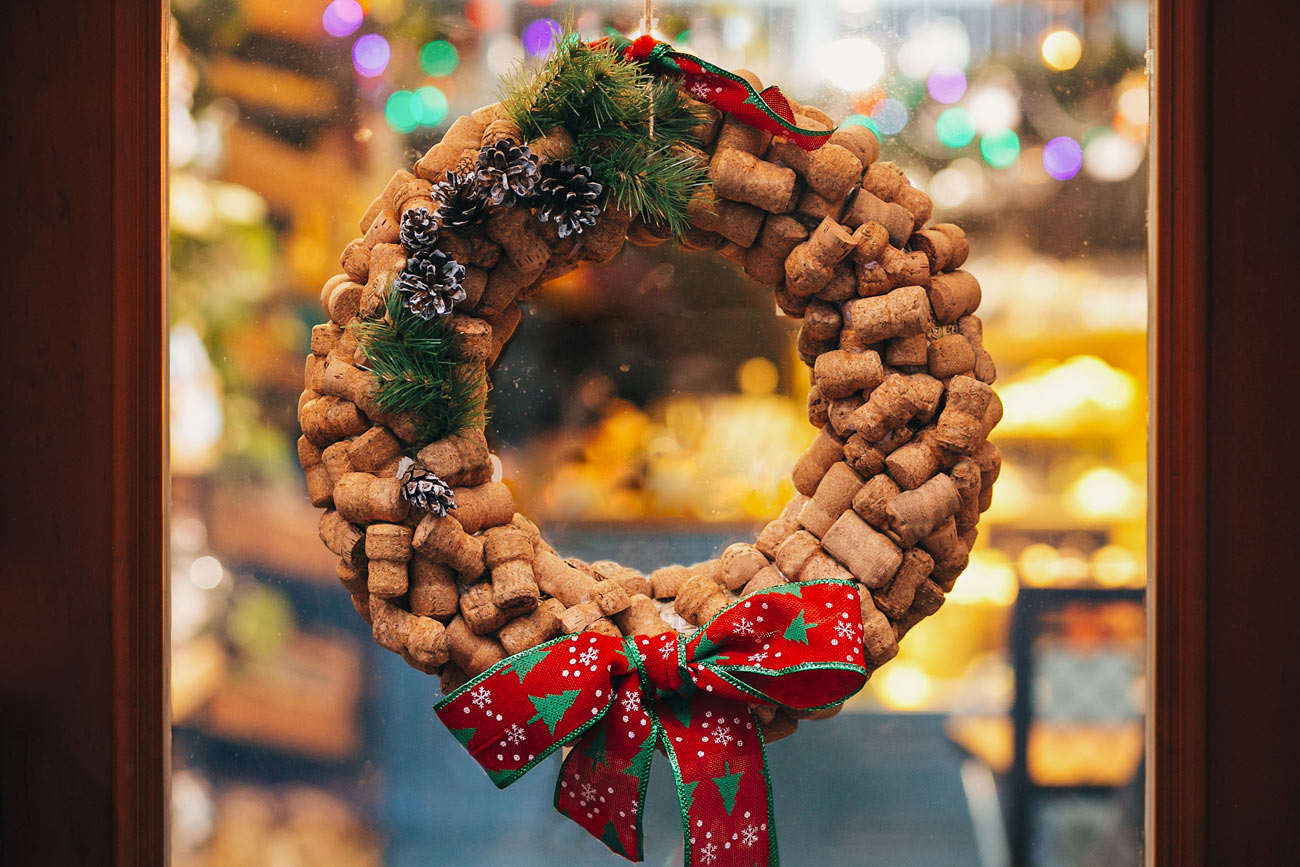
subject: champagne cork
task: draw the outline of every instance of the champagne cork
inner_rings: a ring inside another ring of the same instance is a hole
[[[440,517],[430,513],[425,515],[416,528],[413,538],[413,547],[431,560],[449,566],[466,579],[471,580],[481,576],[485,567],[482,541],[475,537],[467,534],[456,520],[450,516]]]
[[[472,584],[464,588],[460,595],[459,605],[461,616],[471,632],[477,635],[490,635],[496,633],[509,619],[507,613],[501,610],[493,601],[493,590],[490,582],[485,581]]]
[[[834,145],[847,149],[857,158],[863,167],[868,167],[878,159],[879,153],[879,141],[873,132],[865,126],[858,124],[845,124],[838,127],[828,140],[826,145]]]
[[[796,207],[795,213],[807,222],[816,223],[828,218],[839,223],[845,212],[848,199],[833,201],[826,199],[813,191],[809,190],[803,193]]]
[[[350,594],[359,595],[364,594],[368,596],[367,582],[368,578],[366,564],[364,563],[359,567],[353,565],[347,561],[341,559],[336,565],[336,576]]]
[[[443,625],[435,620],[415,616],[378,597],[371,596],[369,602],[373,637],[378,644],[386,649],[404,656],[409,655],[421,665],[432,669],[447,663],[449,656],[449,642]]]
[[[679,565],[669,565],[652,571],[649,576],[649,580],[653,598],[660,599],[667,599],[675,597],[683,584],[691,578],[691,572],[687,567]]]
[[[593,562],[591,567],[597,581],[611,581],[622,587],[629,597],[636,595],[652,596],[650,581],[638,571],[612,561],[605,560]]]
[[[568,609],[590,600],[596,602],[603,615],[615,614],[628,606],[628,597],[620,586],[612,582],[599,582],[562,561],[556,554],[544,551],[538,553],[534,561],[534,571],[539,588],[548,595],[560,600]]]
[[[359,472],[379,473],[400,459],[402,455],[402,446],[398,441],[385,427],[375,425],[348,443],[346,453],[349,465]]]
[[[319,357],[326,356],[337,344],[343,332],[339,326],[332,322],[313,325],[310,341],[310,349],[312,354]]]
[[[931,427],[923,430],[916,438],[902,446],[886,457],[884,466],[891,476],[904,490],[911,490],[919,487],[942,468],[943,458],[935,439],[935,429]]]
[[[933,205],[931,199],[923,192],[905,183],[901,188],[893,200],[898,204],[907,209],[913,216],[913,230],[919,229],[928,222],[933,212]]]
[[[363,412],[353,403],[333,396],[320,396],[308,401],[299,412],[299,420],[304,436],[312,443],[322,449],[335,442],[361,434],[370,427],[369,421]]]
[[[467,115],[457,119],[446,132],[439,143],[435,145],[414,164],[414,173],[418,177],[435,182],[441,180],[444,174],[455,166],[457,159],[466,148],[477,147],[487,122],[480,122]]]
[[[854,430],[862,435],[870,442],[879,441],[888,432],[905,424],[913,418],[922,406],[922,397],[909,379],[899,374],[891,374],[873,391],[867,401],[854,412],[851,423]]]
[[[505,651],[499,642],[488,636],[475,634],[470,628],[463,617],[457,616],[445,627],[450,657],[457,667],[471,677],[478,675],[506,657]]]
[[[880,255],[879,260],[888,278],[891,287],[916,286],[929,287],[931,280],[931,274],[928,261],[922,252],[904,252],[892,246],[886,246]]]
[[[898,652],[898,644],[895,630],[884,613],[877,606],[870,591],[863,590],[860,595],[860,610],[864,632],[864,653],[871,667],[877,668],[895,657]]]
[[[929,297],[936,321],[942,324],[956,323],[961,317],[973,313],[979,306],[982,295],[978,281],[967,271],[955,271],[950,273],[935,274],[931,277]]]
[[[941,448],[963,455],[973,455],[987,436],[988,432],[985,428],[985,416],[993,396],[991,386],[967,376],[954,376],[948,387],[947,402],[936,426],[936,441]]]
[[[886,526],[887,508],[892,500],[899,495],[900,490],[896,483],[887,475],[882,473],[873,476],[866,481],[854,497],[851,507],[869,524],[880,531]]]
[[[830,282],[835,266],[851,252],[856,245],[852,232],[844,226],[828,218],[822,221],[807,240],[795,247],[785,261],[785,276],[787,289],[798,297],[807,297],[815,294]]]
[[[510,523],[515,513],[513,496],[508,487],[501,482],[489,482],[473,487],[453,487],[457,507],[453,515],[467,533],[473,534],[490,527],[494,527]]]
[[[979,512],[985,512],[991,504],[991,497],[992,487],[999,475],[1001,464],[1001,454],[999,448],[993,443],[986,441],[977,451],[974,458],[981,472],[981,488],[979,498]]]
[[[541,602],[532,613],[514,619],[501,628],[497,637],[507,654],[513,655],[541,644],[560,635],[563,631],[559,617],[565,610],[562,603],[555,599],[548,599]]]
[[[872,350],[853,354],[841,349],[822,353],[815,361],[813,375],[814,381],[822,394],[830,399],[843,398],[855,392],[872,391],[884,381],[884,372],[879,355]]]
[[[930,310],[926,289],[919,287],[902,287],[894,290],[883,296],[859,299],[844,305],[845,332],[851,334],[854,345],[865,347],[892,338],[923,333],[929,320]]]
[[[754,245],[764,220],[765,211],[748,204],[718,197],[710,188],[696,193],[689,203],[687,213],[692,225],[698,229],[715,233],[743,248],[748,248]]]
[[[826,426],[829,421],[829,401],[814,384],[810,388],[806,399],[808,420],[813,427],[820,428]]]
[[[532,563],[534,552],[532,541],[525,531],[513,525],[497,526],[487,530],[482,536],[486,566],[490,570],[494,605],[513,616],[531,611],[539,605],[540,591],[535,579]]]
[[[381,315],[384,308],[386,295],[389,287],[405,267],[408,252],[400,245],[393,243],[381,243],[374,246],[370,251],[368,268],[360,303],[359,313],[362,317],[371,318]]]
[[[411,540],[412,536],[411,528],[398,524],[377,523],[367,526],[365,533],[365,552],[369,561],[368,572],[368,592],[373,596],[392,598],[406,594],[408,590],[407,562],[412,556]]]
[[[732,600],[717,583],[707,576],[698,575],[691,578],[683,584],[675,600],[674,607],[677,613],[693,625],[702,626],[731,604]]]
[[[635,215],[616,207],[608,206],[595,226],[582,233],[586,244],[583,254],[583,260],[599,263],[607,262],[617,254],[624,244],[627,230]]]
[[[884,255],[886,250],[893,249],[889,245],[889,234],[883,225],[874,221],[865,221],[855,228],[854,233],[857,243],[851,255],[855,262],[861,264],[876,262]]]
[[[779,545],[799,528],[798,516],[809,497],[798,493],[785,505],[779,517],[765,526],[758,536],[754,546],[769,559],[774,556]],[[811,490],[815,491],[815,482]]]
[[[981,475],[978,465],[973,458],[963,458],[954,465],[949,474],[957,490],[961,505],[955,516],[956,528],[959,535],[967,532],[976,526],[979,516],[979,497],[981,486]]]
[[[333,509],[328,509],[323,512],[318,524],[319,535],[326,548],[347,563],[354,567],[359,567],[365,562],[364,551],[365,534],[361,528],[348,522]]]
[[[299,461],[305,476],[309,500],[314,507],[325,508],[333,505],[333,479],[323,462],[322,451],[305,436],[300,436],[297,442]]]
[[[844,441],[844,460],[862,476],[867,477],[881,473],[884,469],[887,456],[909,441],[914,435],[909,427],[901,427],[887,433],[877,443],[872,443],[863,435],[858,432]]]
[[[396,192],[415,178],[411,173],[400,168],[390,178],[381,192],[370,204],[359,220],[358,230],[364,234],[377,216],[385,209],[392,209]]]
[[[659,615],[658,608],[652,599],[645,595],[637,594],[629,596],[629,606],[623,611],[612,616],[622,634],[652,636],[675,631]]]
[[[775,565],[770,565],[758,571],[744,587],[741,593],[742,598],[762,590],[788,582],[786,578]]]
[[[991,356],[983,346],[983,333],[982,322],[979,317],[972,314],[961,317],[958,321],[959,333],[968,341],[972,348],[975,360],[973,369],[975,377],[984,383],[991,384],[996,380],[996,366]]]
[[[559,617],[560,623],[564,633],[573,634],[585,631],[604,617],[599,605],[594,601],[586,601],[565,610]]]
[[[821,541],[811,533],[805,530],[798,530],[782,542],[775,552],[774,564],[790,581],[798,580],[802,571],[812,558],[822,550]]]
[[[410,505],[402,495],[402,484],[398,478],[378,478],[366,473],[351,472],[343,475],[335,484],[334,497],[337,510],[344,519],[354,523],[399,522],[406,518]]]
[[[861,183],[863,188],[879,198],[890,202],[895,201],[901,191],[908,183],[905,174],[894,162],[876,162],[869,166],[864,173]]]
[[[757,547],[744,543],[734,543],[724,550],[721,560],[723,586],[732,591],[738,590],[750,581],[757,572],[769,565],[768,559]]]
[[[957,375],[973,373],[976,359],[973,347],[960,333],[946,335],[930,343],[927,349],[927,362],[930,374],[938,379],[948,379]]]
[[[831,466],[820,482],[813,496],[804,507],[799,518],[800,524],[820,539],[841,514],[850,507],[856,495],[863,485],[863,479],[842,460]]]
[[[866,222],[876,222],[883,226],[888,232],[890,243],[900,248],[907,243],[912,233],[914,219],[912,213],[902,206],[888,201],[863,188],[856,188],[850,198],[842,218],[844,224],[854,229]]]
[[[886,343],[885,363],[896,368],[909,368],[924,367],[929,362],[928,348],[929,344],[925,334],[916,334],[905,337],[892,338]]]
[[[902,562],[902,553],[887,537],[873,529],[851,510],[843,513],[826,533],[822,540],[826,551],[846,566],[856,579],[869,588],[874,589],[884,586],[893,576]]]
[[[774,286],[781,283],[785,275],[785,261],[793,249],[808,238],[808,232],[799,222],[788,216],[773,215],[765,219],[755,244],[746,251],[743,264],[746,273],[759,282]]]
[[[969,556],[969,548],[957,534],[954,519],[949,518],[930,534],[922,539],[920,545],[933,557],[935,566],[930,578],[946,592],[951,589],[957,577],[967,567]]]
[[[429,617],[446,622],[459,612],[459,591],[455,571],[444,564],[436,562],[416,552],[408,563],[408,600],[411,612],[420,616]]]
[[[813,442],[796,462],[792,475],[796,490],[807,496],[811,496],[828,469],[835,463],[843,458],[843,442],[828,428],[823,427]]]
[[[752,154],[732,148],[719,149],[714,154],[707,172],[716,194],[726,199],[748,203],[770,213],[779,214],[792,212],[796,204],[796,176],[794,171],[760,159]]]
[[[955,484],[949,476],[939,473],[914,490],[902,492],[892,499],[885,510],[887,514],[885,532],[894,542],[904,547],[914,546],[921,538],[930,534],[942,523],[956,514],[961,507],[962,501]]]
[[[362,236],[362,246],[371,249],[380,244],[394,245],[399,243],[400,227],[400,219],[393,211],[386,209],[378,213]]]
[[[898,620],[895,626],[895,632],[900,641],[912,627],[923,619],[937,612],[944,602],[944,592],[940,586],[930,579],[925,579],[917,586],[911,607]]]
[[[923,549],[915,547],[905,551],[902,565],[885,589],[873,593],[874,603],[889,618],[897,620],[910,608],[916,589],[932,572],[934,565],[933,559]]]
[[[969,253],[969,245],[963,230],[954,224],[938,224],[926,229],[920,229],[915,233],[910,241],[911,248],[922,253],[926,256],[932,274],[957,270],[963,265]]]
[[[364,246],[361,238],[357,238],[347,244],[340,255],[340,267],[349,279],[359,284],[364,284],[368,281],[369,272],[370,250]]]
[[[459,434],[450,436],[429,444],[420,450],[417,457],[421,464],[449,485],[460,486],[477,486],[488,482],[493,472],[485,437],[481,428],[474,428]]]
[[[843,200],[854,187],[862,173],[864,164],[851,150],[829,140],[823,146],[812,152],[807,175],[809,187],[819,195],[830,201]]]

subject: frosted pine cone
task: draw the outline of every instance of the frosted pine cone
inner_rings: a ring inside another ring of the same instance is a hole
[[[451,488],[436,475],[420,464],[412,463],[401,476],[403,497],[410,502],[412,506],[439,517],[445,517],[450,510],[456,509],[454,493]]]
[[[603,191],[603,185],[593,180],[591,168],[571,162],[552,162],[541,167],[541,178],[537,188],[536,201],[538,218],[545,223],[554,219],[560,239],[583,231],[585,227],[594,226],[601,211],[600,197]]]
[[[431,250],[438,240],[439,228],[436,218],[427,208],[417,207],[406,211],[402,216],[400,228],[400,242],[410,253],[414,254]]]
[[[440,223],[444,228],[468,233],[481,224],[486,214],[488,203],[476,173],[462,174],[447,172],[446,179],[433,186],[433,197],[438,203],[437,216]]]
[[[397,290],[405,295],[405,306],[413,313],[423,319],[451,314],[456,303],[464,301],[467,297],[463,284],[466,268],[439,250],[432,250],[408,258],[406,266],[395,282]]]
[[[518,199],[526,199],[532,196],[540,175],[537,158],[533,156],[526,145],[516,145],[504,139],[479,151],[477,171],[480,186],[488,202],[494,205],[512,204]]]

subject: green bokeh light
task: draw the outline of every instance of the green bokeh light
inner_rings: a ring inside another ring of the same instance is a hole
[[[941,113],[935,123],[935,130],[938,140],[946,147],[955,149],[964,147],[973,141],[976,133],[974,121],[969,112],[963,108],[957,107],[948,109]]]
[[[426,126],[435,126],[442,122],[448,113],[448,101],[446,95],[438,88],[432,85],[427,85],[419,88],[415,93],[419,113],[418,118],[419,123]]]
[[[404,134],[412,132],[420,125],[424,111],[422,99],[415,93],[405,90],[399,90],[390,95],[385,105],[385,118],[388,124],[397,132]]]
[[[979,148],[982,156],[987,163],[996,168],[1006,168],[1014,164],[1020,152],[1020,142],[1016,133],[1009,129],[1001,129],[986,133],[980,140]]]
[[[862,114],[851,114],[845,118],[842,125],[858,125],[866,127],[879,139],[883,137],[875,122],[869,116]]]
[[[420,66],[426,74],[432,76],[443,76],[450,75],[457,67],[459,58],[457,49],[450,43],[444,40],[435,40],[425,44],[420,51]]]

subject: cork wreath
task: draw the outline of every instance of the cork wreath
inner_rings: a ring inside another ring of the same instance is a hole
[[[871,672],[891,659],[908,629],[938,610],[965,566],[1001,464],[988,435],[1001,416],[993,362],[981,345],[980,286],[962,267],[970,248],[959,226],[931,225],[931,201],[880,155],[876,137],[864,126],[844,126],[742,73],[730,73],[646,39],[586,45],[568,38],[542,70],[509,86],[501,102],[463,116],[409,171],[398,171],[368,209],[320,298],[329,321],[314,327],[301,402],[299,453],[324,544],[339,557],[338,575],[379,644],[441,681],[447,720],[480,711],[506,679],[530,691],[531,702],[516,722],[497,714],[501,732],[450,726],[501,786],[533,765],[515,754],[516,766],[493,767],[482,738],[526,744],[533,725],[546,740],[527,760],[585,735],[601,707],[582,708],[577,686],[540,699],[528,684],[576,658],[605,660],[601,672],[640,672],[592,703],[602,706],[628,691],[662,699],[686,677],[700,690],[731,690],[735,722],[756,725],[767,743],[795,732],[798,720],[831,716]],[[818,434],[792,470],[796,495],[752,543],[734,544],[706,563],[662,566],[646,575],[613,562],[565,559],[515,506],[510,489],[495,478],[483,411],[489,372],[521,320],[521,306],[557,275],[614,257],[626,240],[645,247],[672,239],[688,250],[721,253],[774,295],[781,314],[802,319],[797,350],[813,373],[807,415]],[[640,840],[565,801],[567,761],[556,805],[623,855],[636,856]],[[827,644],[829,675],[808,657],[789,669],[764,658],[785,639],[793,656]],[[610,109],[585,103],[595,74],[628,116],[611,132]],[[751,617],[759,602],[781,629],[756,645]],[[800,700],[772,698],[795,669],[827,689],[782,687]],[[714,780],[730,815],[737,794],[721,782],[737,776],[730,761]],[[835,632],[815,629],[812,596],[836,615]],[[706,841],[688,835],[687,850],[711,865]],[[671,671],[652,671],[650,647],[664,649]],[[723,818],[721,829],[740,844],[748,832]],[[836,680],[846,668],[861,674],[853,685]],[[660,709],[653,726],[678,725]]]

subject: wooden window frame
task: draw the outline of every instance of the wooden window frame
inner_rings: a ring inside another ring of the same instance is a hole
[[[6,332],[0,346],[8,422],[0,426],[0,549],[7,554],[0,625],[0,860],[7,864],[165,864],[168,791],[166,449],[166,4],[160,1],[10,3],[2,34],[9,127],[4,143]],[[1147,860],[1159,865],[1300,863],[1290,821],[1297,804],[1295,734],[1300,728],[1290,671],[1298,591],[1290,536],[1299,516],[1284,462],[1291,427],[1286,378],[1297,371],[1287,329],[1298,311],[1290,257],[1297,172],[1285,102],[1260,88],[1289,78],[1297,4],[1255,3],[1247,16],[1203,0],[1155,0],[1152,13],[1154,104],[1151,219],[1152,311],[1150,677]]]

